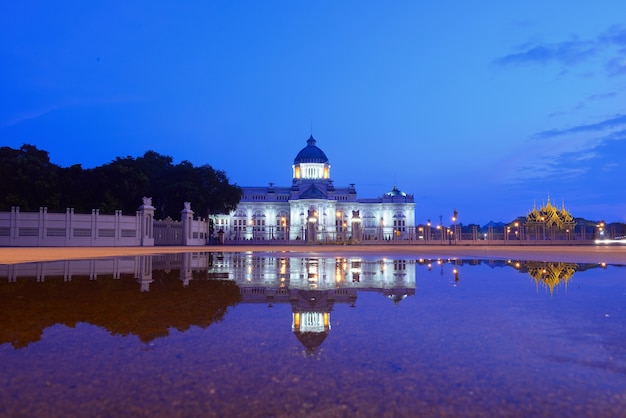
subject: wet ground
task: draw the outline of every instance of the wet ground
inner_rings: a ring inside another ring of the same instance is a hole
[[[0,336],[0,416],[416,416],[624,416],[626,396],[626,266],[594,260],[528,260],[521,258],[439,257],[432,254],[295,254],[266,252],[260,253],[178,253],[154,256],[138,255],[116,258],[0,265],[0,313],[4,323]]]

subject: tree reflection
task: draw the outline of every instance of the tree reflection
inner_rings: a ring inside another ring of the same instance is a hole
[[[224,280],[191,280],[188,286],[181,285],[178,270],[156,271],[152,273],[156,279],[148,292],[138,292],[138,284],[133,276],[124,275],[118,279],[102,276],[94,280],[84,277],[77,276],[67,283],[61,277],[46,277],[45,282],[37,282],[36,277],[22,278],[15,283],[0,281],[0,314],[3,319],[3,325],[0,329],[0,344],[10,343],[17,349],[39,340],[45,328],[57,324],[73,327],[82,322],[92,324],[106,329],[113,335],[136,335],[143,343],[168,335],[170,327],[182,332],[193,326],[204,328],[223,319],[228,307],[236,305],[241,299],[239,289],[235,282]]]

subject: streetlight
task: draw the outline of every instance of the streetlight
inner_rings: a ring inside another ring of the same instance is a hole
[[[518,240],[520,239],[519,232],[519,222],[515,222],[514,225],[516,227],[515,236],[516,234],[516,239]]]
[[[457,237],[456,239],[457,228],[456,221],[457,223],[458,212],[455,208],[454,210],[452,219],[454,224],[454,240],[456,245]]]
[[[425,239],[430,240],[431,238],[431,220],[429,219],[427,219],[427,235],[426,233],[427,238]]]

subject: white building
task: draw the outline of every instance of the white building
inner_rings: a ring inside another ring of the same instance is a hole
[[[223,234],[224,240],[305,240],[310,242],[409,239],[414,239],[415,204],[413,195],[404,193],[394,186],[392,190],[377,198],[358,198],[354,183],[344,187],[335,187],[330,174],[331,165],[326,155],[316,144],[316,140],[311,136],[307,141],[307,145],[296,155],[292,167],[292,184],[288,187],[277,187],[272,183],[264,187],[243,187],[243,196],[236,210],[227,215],[213,215],[215,234]]]

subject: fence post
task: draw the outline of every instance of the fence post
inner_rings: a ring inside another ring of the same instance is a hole
[[[139,210],[141,214],[141,233],[140,246],[154,246],[153,224],[154,220],[154,215],[155,209],[152,205],[152,198],[144,197],[142,206],[140,206]]]
[[[194,212],[190,209],[191,202],[184,202],[184,208],[181,212],[181,220],[183,224],[183,231],[182,244],[185,246],[191,245],[192,236],[193,216]]]

